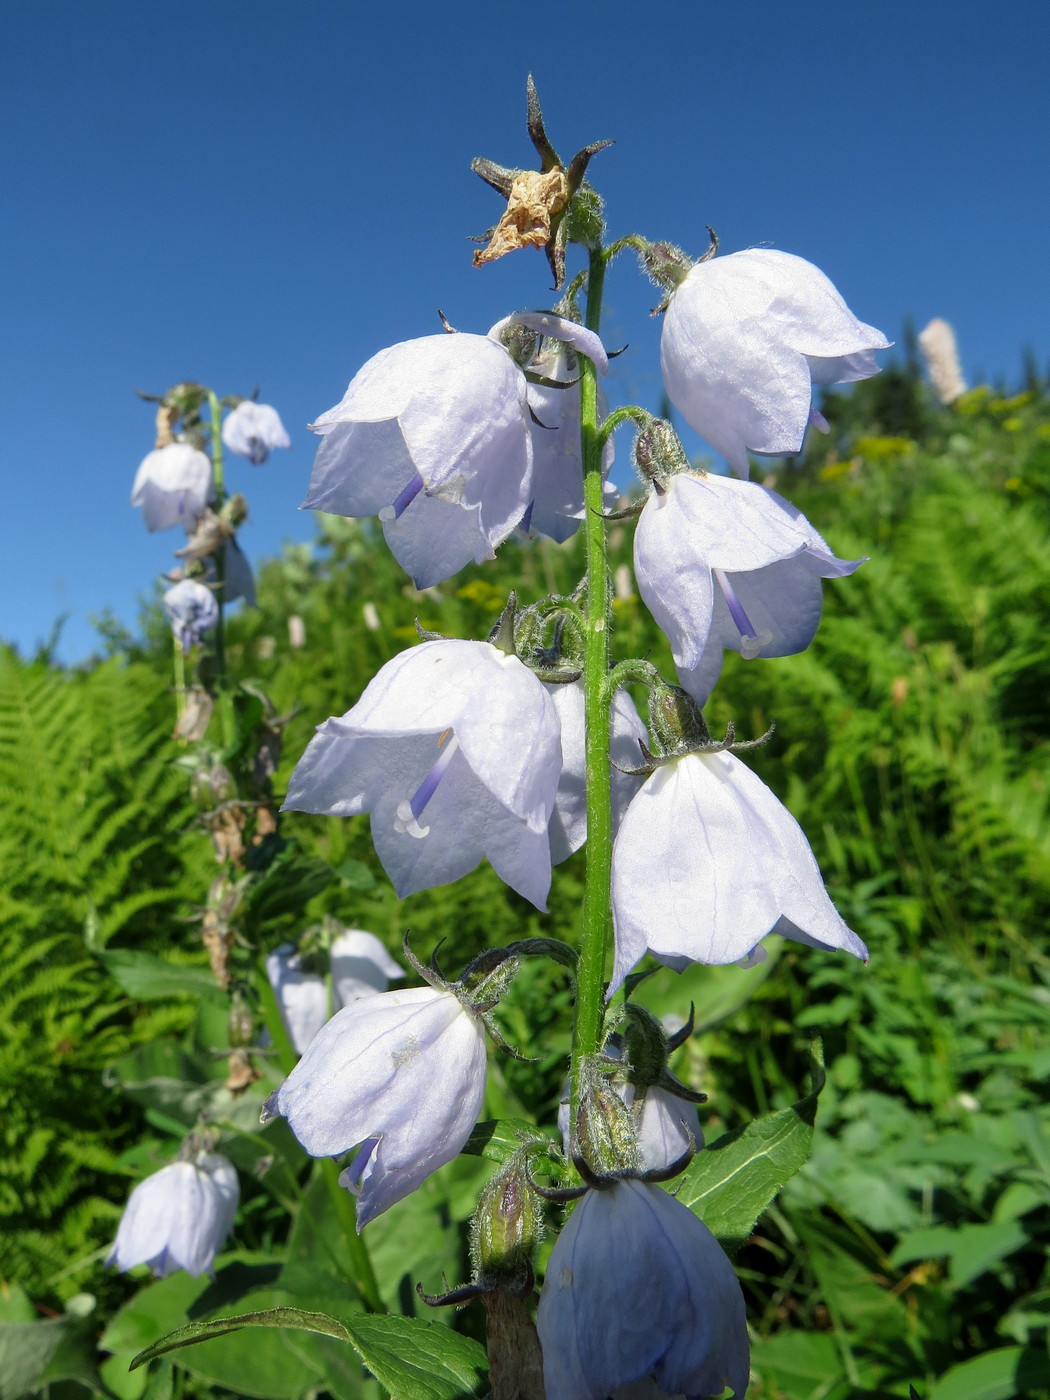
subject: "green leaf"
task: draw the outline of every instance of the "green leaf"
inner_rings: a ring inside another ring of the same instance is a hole
[[[813,1054],[813,1089],[790,1108],[777,1110],[751,1122],[746,1128],[723,1137],[697,1154],[685,1173],[675,1182],[676,1197],[697,1214],[731,1254],[748,1239],[756,1222],[788,1179],[796,1174],[809,1157],[818,1096],[826,1082],[819,1042],[815,1042]]]
[[[479,1343],[455,1333],[440,1324],[401,1317],[360,1315],[347,1326],[327,1314],[290,1307],[277,1307],[264,1311],[194,1323],[175,1330],[137,1354],[131,1363],[131,1370],[172,1350],[216,1339],[245,1328],[302,1330],[350,1343],[377,1380],[398,1400],[464,1400],[479,1395],[487,1377],[487,1357]]]
[[[971,1224],[957,1228],[942,1226],[911,1232],[901,1239],[890,1257],[891,1264],[898,1265],[924,1259],[949,1258],[949,1281],[953,1287],[962,1287],[988,1270],[991,1266],[1029,1242],[1029,1233],[1019,1221],[1007,1220],[1002,1222]]]
[[[128,996],[139,1001],[153,1000],[173,995],[221,996],[221,992],[211,972],[203,967],[180,967],[147,953],[121,949],[114,949],[97,955],[110,974]]]
[[[293,1307],[278,1307],[238,1316],[191,1323],[168,1334],[137,1354],[130,1363],[129,1369],[133,1370],[164,1353],[250,1327],[287,1328],[309,1331],[346,1341],[350,1341],[350,1334],[341,1323],[325,1314],[317,1312],[309,1312]]]
[[[395,1316],[363,1315],[353,1321],[349,1328],[353,1345],[367,1367],[396,1400],[464,1400],[487,1393],[487,1356],[480,1344],[436,1323]]]
[[[98,1388],[100,1383],[95,1363],[95,1342],[90,1325],[78,1317],[64,1317],[31,1323],[0,1325],[0,1400],[19,1400],[51,1383],[67,1380],[78,1381],[90,1389]]]
[[[1050,1362],[1044,1352],[1034,1348],[1008,1347],[989,1352],[953,1367],[937,1381],[927,1400],[1010,1400],[1014,1397],[1030,1397],[1037,1388],[1050,1384]]]
[[[479,1122],[462,1148],[463,1153],[481,1156],[498,1163],[504,1163],[527,1142],[547,1142],[545,1135],[534,1125],[524,1120],[508,1118]]]

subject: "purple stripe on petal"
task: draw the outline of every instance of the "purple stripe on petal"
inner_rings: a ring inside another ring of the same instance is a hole
[[[758,635],[729,580],[725,571],[715,568],[713,572],[723,592],[731,617],[742,637],[753,638]]]
[[[424,487],[424,482],[421,476],[416,473],[397,496],[391,506],[385,507],[379,512],[379,518],[384,521],[398,520],[410,504]]]

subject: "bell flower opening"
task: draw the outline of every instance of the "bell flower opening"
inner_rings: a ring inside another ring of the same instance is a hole
[[[189,531],[214,497],[214,486],[211,462],[204,453],[184,443],[170,443],[151,452],[144,458],[135,477],[130,505],[142,508],[144,522],[150,532],[164,531],[180,524]]]
[[[374,848],[400,897],[458,879],[487,858],[503,881],[543,910],[550,884],[550,855],[547,832],[561,771],[560,729],[556,708],[541,682],[519,660],[482,641],[431,640],[403,653],[383,667],[351,710],[322,724],[290,778],[285,808],[343,817],[370,812]]]
[[[866,946],[844,922],[828,897],[815,858],[799,825],[756,774],[729,752],[693,753],[662,763],[645,783],[628,808],[614,845],[612,887],[616,950],[610,996],[646,951],[679,971],[689,963],[728,964],[746,959],[771,931],[827,950],[841,949],[867,961]]]
[[[486,1045],[482,1025],[453,994],[425,987],[386,992],[358,999],[335,1014],[320,1030],[295,1069],[267,1103],[266,1115],[282,1114],[304,1148],[313,1156],[336,1156],[358,1147],[356,1155],[339,1180],[358,1196],[358,1229],[415,1189],[424,1178],[456,1157],[480,1116],[485,1091]]]
[[[201,1152],[192,1160],[172,1163],[147,1178],[132,1190],[106,1263],[124,1272],[139,1264],[147,1264],[158,1278],[182,1269],[194,1277],[213,1273],[214,1257],[231,1230],[239,1199],[239,1186],[236,1170],[224,1155]]]
[[[222,426],[221,436],[224,446],[233,453],[246,458],[255,466],[264,464],[274,448],[291,448],[290,440],[277,412],[272,406],[243,399],[227,416]]]

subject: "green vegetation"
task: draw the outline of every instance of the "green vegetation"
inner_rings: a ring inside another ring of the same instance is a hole
[[[655,1011],[683,1013],[692,998],[701,1030],[679,1053],[677,1074],[708,1093],[707,1141],[805,1094],[812,1036],[823,1039],[827,1073],[812,1154],[737,1253],[754,1330],[755,1400],[826,1400],[917,1395],[925,1400],[1050,1396],[1047,1325],[1050,1314],[1050,954],[1044,934],[1050,903],[1050,404],[1037,384],[1011,399],[977,388],[948,410],[931,410],[907,368],[829,398],[832,432],[798,465],[777,465],[778,483],[845,557],[872,556],[854,578],[825,586],[825,620],[807,654],[765,663],[730,657],[707,714],[713,732],[732,719],[743,738],[778,728],[750,761],[803,823],[840,911],[870,946],[871,965],[788,944],[758,968],[657,972],[638,993]],[[299,1182],[292,1156],[245,1189],[233,1253],[213,1286],[179,1275],[151,1286],[152,1311],[121,1312],[106,1338],[117,1359],[94,1373],[94,1339],[139,1287],[101,1264],[131,1184],[170,1158],[201,1102],[224,1092],[225,1062],[207,1058],[228,1012],[220,993],[191,994],[207,965],[197,917],[215,868],[176,761],[166,626],[152,617],[138,643],[111,634],[112,657],[70,673],[0,651],[0,786],[7,795],[0,844],[0,1135],[0,1347],[28,1325],[56,1328],[52,1394],[73,1400],[105,1382],[124,1400],[137,1400],[146,1378],[120,1361],[167,1329],[235,1300],[239,1311],[289,1303],[336,1311],[346,1264],[324,1246],[328,1197],[319,1171]],[[525,598],[573,588],[580,571],[577,546],[507,545],[497,561],[418,595],[366,525],[322,517],[317,547],[294,546],[260,571],[260,609],[230,619],[227,648],[234,674],[255,679],[289,720],[275,786],[279,793],[316,723],[351,706],[380,664],[416,638],[414,623],[455,636],[484,636],[512,586]],[[397,902],[373,856],[366,821],[284,817],[285,847],[254,893],[248,934],[263,952],[326,913],[377,933],[395,950],[406,927],[426,954],[443,937],[442,961],[453,969],[484,946],[543,933],[571,940],[581,884],[581,856],[560,869],[546,918],[506,889],[486,866],[459,884]],[[478,1178],[477,1159],[464,1158],[365,1232],[394,1294],[413,1308],[415,1280],[437,1292],[443,1267],[453,1282]],[[291,1351],[261,1332],[209,1368],[210,1342],[163,1362],[152,1384],[186,1394],[377,1394],[356,1372],[333,1381],[335,1342],[310,1335]],[[500,1011],[509,1036],[540,1063],[499,1062],[490,1093],[490,1116],[551,1118],[562,1079],[568,992],[554,973],[528,970]],[[625,592],[617,600],[618,654],[647,654],[670,676],[666,647],[638,599]],[[151,954],[187,974],[174,997],[133,979],[146,965],[115,953]],[[245,1173],[264,1154],[247,1120],[235,1159]],[[614,565],[630,559],[630,525],[613,532]],[[303,619],[305,645],[290,645],[290,616]],[[1,1400],[29,1392],[0,1378]],[[278,1374],[302,1390],[266,1390]],[[455,1326],[478,1335],[468,1310]],[[288,1201],[299,1215],[286,1239]]]

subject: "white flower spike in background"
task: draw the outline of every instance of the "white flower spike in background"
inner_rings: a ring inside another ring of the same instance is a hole
[[[670,297],[661,335],[661,365],[668,396],[690,426],[722,454],[741,478],[749,475],[748,452],[772,454],[799,452],[811,413],[812,385],[856,381],[878,373],[873,351],[891,345],[881,332],[857,320],[828,278],[805,258],[769,249],[753,249],[697,262]]]
[[[290,440],[277,412],[272,406],[245,399],[241,401],[227,416],[222,426],[221,434],[222,442],[229,451],[246,458],[254,465],[264,464],[273,448],[291,448]]]
[[[658,1186],[627,1178],[600,1190],[589,1190],[577,1205],[558,1238],[548,1263],[536,1321],[542,1346],[546,1395],[561,1400],[604,1400],[619,1387],[648,1380],[669,1396],[720,1396],[728,1385],[736,1398],[745,1395],[749,1376],[749,1347],[743,1297],[732,1266],[714,1236],[691,1211]]]
[[[357,1146],[359,1150],[339,1181],[358,1195],[358,1229],[416,1188],[422,1180],[457,1155],[480,1116],[485,1091],[486,1045],[482,1025],[453,994],[422,987],[362,997],[327,1021],[287,1080],[268,1102],[264,1119],[282,1114],[307,1152],[314,1156],[337,1156]]]
[[[194,1277],[213,1272],[214,1257],[232,1228],[239,1197],[238,1175],[229,1160],[220,1154],[199,1152],[192,1159],[172,1163],[142,1181],[133,1191],[126,1206],[107,1263],[124,1272],[138,1264],[147,1264],[159,1278],[181,1269]]]
[[[842,949],[866,961],[866,946],[846,925],[828,898],[815,858],[797,822],[763,782],[744,764],[729,752],[691,753],[662,762],[628,807],[614,846],[612,882],[616,953],[611,993],[646,951],[679,970],[689,962],[727,964],[744,960],[771,930],[825,949]]]
[[[405,651],[384,666],[349,713],[322,724],[290,778],[285,809],[349,816],[370,812],[375,850],[400,897],[460,878],[487,857],[503,881],[543,909],[551,880],[547,830],[561,773],[560,729],[555,706],[541,682],[516,658],[485,642],[438,640]]]
[[[151,451],[143,460],[135,477],[130,505],[142,508],[144,523],[150,532],[163,531],[180,524],[189,530],[214,496],[212,466],[205,454],[185,443],[172,443]]]
[[[807,519],[784,498],[758,484],[714,475],[679,472],[650,494],[637,524],[634,545],[636,578],[641,596],[670,642],[681,685],[703,705],[721,670],[723,649],[734,649],[749,658],[791,655],[806,649],[814,637],[822,611],[822,579],[848,576],[864,561],[839,560]]]

